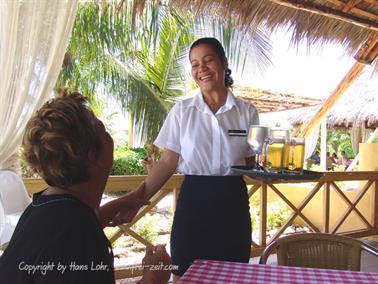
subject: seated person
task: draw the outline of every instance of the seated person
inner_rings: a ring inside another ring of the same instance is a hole
[[[337,153],[333,153],[331,157],[333,161],[333,162],[336,166],[339,162],[338,158],[336,154]]]
[[[99,208],[101,199],[113,161],[113,141],[102,124],[86,106],[86,99],[79,94],[62,92],[61,96],[46,103],[42,107],[28,122],[23,140],[25,158],[33,169],[45,180],[49,187],[34,195],[32,203],[23,213],[7,248],[0,258],[0,282],[16,284],[39,283],[55,283],[102,284],[115,283],[112,248],[102,229],[103,225],[109,224],[115,214],[106,206]],[[162,246],[149,249],[144,260],[144,264],[170,264],[170,258]],[[152,271],[147,268],[140,283],[166,283],[170,275],[170,271]],[[124,199],[132,214],[147,202],[140,199],[137,194],[130,193]]]
[[[344,166],[345,171],[351,163],[351,162],[348,158],[345,151],[343,151],[345,150],[341,151],[340,156],[340,160],[339,164]]]
[[[312,159],[313,163],[318,165],[319,163],[320,165],[320,160],[319,151],[317,151],[311,156],[311,161]]]
[[[330,152],[326,152],[326,168],[328,171],[333,170],[334,165],[334,161],[330,154]]]

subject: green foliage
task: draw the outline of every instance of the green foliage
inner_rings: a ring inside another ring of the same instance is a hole
[[[152,215],[147,214],[146,216],[141,219],[133,226],[136,232],[151,243],[155,243],[158,234],[157,233],[157,229],[156,225],[157,221],[156,215],[154,219]]]
[[[267,209],[267,229],[270,230],[281,227],[284,223],[289,217],[291,215],[292,211],[286,207],[283,203],[279,201],[273,202],[268,202]],[[250,210],[252,225],[252,231],[258,229],[260,212],[259,211],[259,207],[260,201],[259,196],[256,192],[250,199]]]
[[[116,147],[114,154],[114,161],[112,169],[110,175],[141,175],[145,174],[141,161],[147,154],[146,150],[143,148],[130,148],[126,146],[122,147]]]
[[[354,157],[355,156],[353,152],[351,141],[351,135],[349,130],[332,129],[328,129],[327,132],[327,149],[331,154],[336,153],[339,157],[341,151],[345,151],[348,158]],[[320,141],[321,139],[320,134],[316,146],[313,152],[318,151],[320,152]]]
[[[353,152],[352,146],[351,143],[351,135],[349,130],[340,130],[330,129],[328,130],[327,131],[327,140],[328,150],[331,154],[334,153],[338,154],[338,157],[341,151],[345,151],[348,158],[353,157],[355,156]]]
[[[268,203],[267,214],[267,229],[270,230],[281,227],[284,223],[289,217],[291,215],[292,211],[287,208],[282,202],[271,202],[273,203]]]

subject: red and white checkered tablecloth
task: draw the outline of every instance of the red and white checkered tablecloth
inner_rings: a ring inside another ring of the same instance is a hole
[[[290,283],[311,284],[326,283],[330,284],[339,283],[345,284],[349,283],[353,284],[366,283],[378,283],[378,273],[323,269],[311,268],[293,267],[273,265],[266,265],[239,263],[218,261],[202,260],[196,260],[181,278],[179,284],[198,284],[207,283],[216,284],[225,283],[229,284],[244,283]]]

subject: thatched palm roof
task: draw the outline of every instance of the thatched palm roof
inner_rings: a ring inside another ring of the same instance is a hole
[[[239,97],[256,107],[259,113],[276,112],[289,110],[307,107],[320,105],[323,101],[319,99],[312,98],[299,96],[295,94],[284,94],[276,92],[266,90],[256,89],[249,87],[241,87],[234,90],[234,94]]]
[[[347,128],[351,127],[355,124],[360,126],[364,123],[366,128],[374,128],[378,127],[378,80],[375,78],[371,79],[368,70],[363,73],[343,95],[339,101],[333,106],[330,112],[327,116],[327,123],[328,127],[338,127]],[[292,112],[294,113],[289,118],[290,124],[297,126],[308,122],[314,115],[317,108],[312,107]]]
[[[293,32],[293,40],[298,41],[305,39],[311,44],[322,42],[330,42],[343,44],[349,54],[354,54],[369,37],[378,37],[378,1],[374,0],[351,0],[347,1],[335,0],[309,0],[305,1],[293,0],[192,0],[169,0],[168,4],[178,9],[189,9],[197,13],[207,13],[225,19],[232,16],[242,27],[247,28],[252,25],[262,24],[272,30],[280,26],[284,26],[290,28]]]
[[[378,39],[378,0],[372,0],[253,0],[133,0],[133,8],[135,16],[142,11],[147,1],[154,1],[184,12],[189,10],[198,14],[204,14],[226,20],[230,18],[234,19],[237,24],[246,29],[252,26],[262,25],[273,31],[279,27],[285,27],[292,31],[292,39],[295,44],[305,39],[309,45],[320,43],[337,43],[342,44],[349,55],[353,55],[370,39]],[[368,61],[376,56],[367,56],[357,59],[361,62]],[[370,46],[376,46],[374,53],[378,53],[378,42],[374,41]],[[125,4],[127,0],[118,0],[121,4]]]

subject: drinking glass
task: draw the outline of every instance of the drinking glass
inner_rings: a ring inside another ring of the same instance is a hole
[[[288,170],[293,171],[302,171],[303,169],[304,161],[305,143],[305,139],[301,137],[293,137],[288,139],[285,145],[285,166]]]
[[[285,129],[279,129],[275,128],[270,130],[269,138],[268,139],[269,143],[267,146],[267,161],[266,165],[269,169],[278,170],[282,169],[282,168],[284,164],[284,149],[285,143],[287,140],[289,136],[289,131]]]
[[[256,125],[251,125],[249,129],[248,136],[248,143],[256,155],[256,162],[258,166],[260,166],[262,150],[266,144],[266,140],[268,136],[269,128],[264,126]]]

